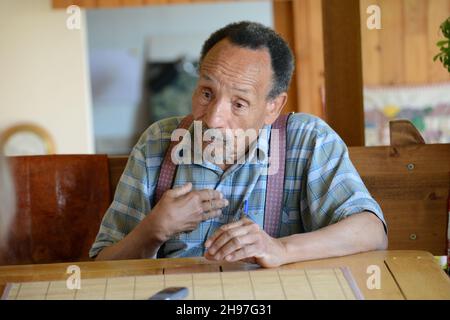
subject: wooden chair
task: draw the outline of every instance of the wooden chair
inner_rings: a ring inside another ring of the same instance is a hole
[[[372,147],[350,147],[349,151],[352,161],[372,195],[382,207],[388,226],[389,249],[420,250],[426,250],[435,255],[447,255],[447,237],[448,217],[447,204],[450,187],[450,144],[426,144],[420,134],[412,124],[406,120],[390,121],[390,146]]]
[[[111,201],[108,159],[106,155],[54,155],[50,156],[34,156],[14,157],[10,158],[11,168],[16,185],[17,201],[17,211],[11,230],[7,245],[0,248],[0,265],[13,264],[48,263],[56,262],[88,260],[88,252],[97,234],[101,220]]]

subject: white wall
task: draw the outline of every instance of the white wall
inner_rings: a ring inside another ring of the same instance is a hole
[[[33,122],[43,127],[50,132],[56,143],[57,153],[90,153],[94,152],[92,121],[92,114],[88,71],[86,29],[84,12],[82,11],[81,30],[69,30],[66,26],[66,19],[70,16],[63,10],[51,9],[51,0],[0,0],[0,131],[19,122]]]

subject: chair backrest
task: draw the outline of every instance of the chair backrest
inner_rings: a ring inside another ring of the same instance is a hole
[[[88,252],[97,234],[101,220],[111,201],[109,175],[108,160],[106,155],[52,155],[50,156],[27,156],[10,158],[11,168],[16,185],[17,201],[17,209],[15,220],[12,225],[7,245],[0,249],[0,265],[13,264],[48,263],[56,262],[88,260]]]
[[[350,147],[349,151],[352,161],[372,195],[379,203],[384,213],[388,226],[389,249],[420,250],[425,250],[437,255],[446,255],[448,218],[447,203],[450,187],[450,144],[433,144],[431,145],[414,145],[399,147]]]

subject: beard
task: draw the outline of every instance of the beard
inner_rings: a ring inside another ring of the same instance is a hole
[[[252,139],[246,139],[246,136],[241,134],[243,130],[241,129],[220,129],[210,128],[203,124],[202,125],[202,148],[203,154],[210,155],[209,160],[214,163],[219,164],[234,164],[244,157],[248,149],[249,145],[253,142]]]

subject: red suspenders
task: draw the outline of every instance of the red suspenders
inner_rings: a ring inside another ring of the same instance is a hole
[[[176,170],[176,166],[171,160],[171,156],[172,150],[180,141],[171,141],[169,146],[166,152],[163,160],[161,165],[160,172],[156,188],[155,200],[154,203],[156,204],[161,198],[164,192],[172,187],[173,182],[175,175]],[[193,121],[193,115],[188,115],[182,119],[177,128],[182,129],[188,129]]]
[[[271,237],[278,237],[279,233],[280,221],[282,207],[285,169],[286,139],[286,128],[289,115],[280,115],[272,125],[272,129],[279,129],[279,150],[275,154],[271,148],[275,145],[273,141],[275,136],[271,134],[269,150],[272,150],[272,154],[269,158],[269,163],[273,163],[275,159],[278,161],[278,172],[267,176],[267,182],[265,207],[264,229]],[[180,142],[172,140],[163,159],[156,188],[155,203],[159,201],[165,191],[171,188],[174,180],[176,170],[176,166],[171,160],[172,149]],[[182,119],[178,127],[187,130],[193,121],[192,115],[189,115]]]
[[[285,167],[286,145],[286,137],[287,121],[290,115],[280,115],[272,125],[272,130],[277,129],[279,133],[279,139],[278,143],[279,147],[278,152],[274,153],[272,148],[277,145],[273,141],[275,135],[271,134],[269,150],[270,155],[269,160],[269,165],[274,162],[275,158],[278,162],[278,171],[272,175],[267,175],[267,183],[265,203],[264,229],[271,237],[279,237],[279,232],[281,213],[283,202]]]

